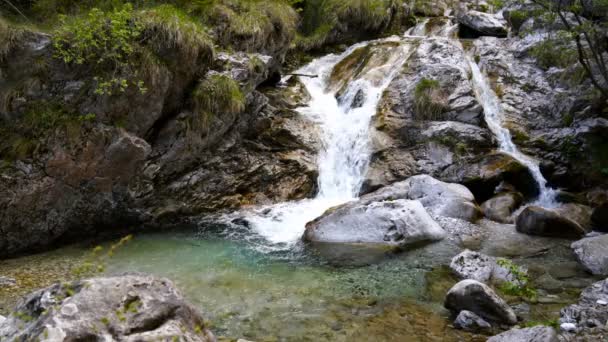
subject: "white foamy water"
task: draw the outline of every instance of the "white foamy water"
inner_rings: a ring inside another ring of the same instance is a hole
[[[378,103],[384,90],[400,70],[408,55],[409,45],[395,38],[356,44],[340,55],[329,55],[315,60],[296,72],[302,74],[319,75],[315,78],[302,76],[301,80],[312,97],[307,106],[297,111],[317,123],[321,129],[322,149],[319,153],[317,162],[319,171],[318,184],[319,190],[317,196],[313,199],[282,203],[270,206],[251,209],[228,215],[225,219],[230,220],[236,217],[243,217],[253,231],[273,245],[261,246],[266,249],[273,250],[288,248],[299,241],[305,229],[305,224],[323,214],[329,208],[356,199],[366,174],[371,153],[369,131],[371,118],[375,115]],[[367,69],[355,79],[349,82],[341,95],[342,102],[337,100],[335,91],[328,91],[329,77],[334,67],[343,59],[359,48],[384,41],[400,42],[399,47],[387,50],[390,55],[386,57],[384,63]],[[352,108],[351,104],[358,94],[364,97],[358,108]]]

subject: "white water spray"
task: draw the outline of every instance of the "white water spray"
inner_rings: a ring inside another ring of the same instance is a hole
[[[303,74],[313,74],[319,77],[300,79],[312,97],[308,106],[297,110],[319,125],[321,129],[322,150],[319,154],[317,162],[319,171],[318,185],[320,190],[314,199],[282,203],[235,214],[243,216],[252,229],[272,244],[259,246],[267,250],[287,249],[299,241],[304,231],[306,223],[320,216],[329,208],[356,199],[367,171],[371,152],[369,133],[371,119],[376,113],[376,109],[383,92],[397,74],[408,57],[409,45],[397,38],[390,38],[382,40],[356,44],[340,55],[330,55],[317,59],[296,72]],[[389,49],[383,57],[383,63],[366,68],[363,73],[347,83],[346,88],[340,93],[341,101],[336,100],[336,92],[327,90],[331,72],[338,63],[357,49],[369,45],[384,42],[398,43],[398,47]],[[352,101],[361,94],[365,96],[359,106],[352,108]],[[235,218],[232,214],[227,219]]]

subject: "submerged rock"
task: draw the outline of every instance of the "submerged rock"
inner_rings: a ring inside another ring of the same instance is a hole
[[[467,331],[476,333],[481,332],[486,332],[491,330],[492,328],[491,324],[486,321],[473,312],[466,310],[462,310],[455,319],[453,324],[455,328],[460,329]]]
[[[573,243],[571,246],[578,261],[590,272],[595,275],[608,276],[608,234],[598,236],[585,238]]]
[[[44,340],[57,341],[96,340],[146,341],[171,340],[177,336],[186,341],[209,342],[215,341],[213,334],[207,329],[200,313],[182,297],[169,280],[142,275],[125,275],[113,277],[96,278],[65,284],[57,284],[33,293],[24,299],[4,322],[0,322],[0,340],[5,341],[21,340],[25,341]]]
[[[510,274],[508,270],[498,264],[496,258],[468,250],[466,250],[453,258],[450,264],[450,268],[460,279],[471,279],[485,283],[501,283],[507,281],[516,281]]]
[[[469,279],[460,282],[453,286],[447,294],[444,305],[450,311],[455,314],[463,310],[471,311],[489,321],[513,325],[517,323],[517,318],[515,313],[511,307],[488,286],[475,280]]]
[[[499,194],[488,200],[481,205],[481,208],[486,218],[502,223],[512,223],[513,221],[511,215],[523,202],[523,197],[520,193],[514,192],[508,192]]]
[[[532,235],[572,238],[580,238],[586,233],[585,229],[577,223],[561,215],[554,211],[535,206],[530,206],[523,210],[516,219],[516,227],[519,232]]]
[[[325,215],[306,225],[306,231],[303,239],[310,242],[350,244],[382,244],[397,247],[401,247],[415,243],[440,240],[444,238],[446,233],[431,217],[419,201],[399,199],[394,201],[389,200],[367,203],[363,202],[353,202],[329,211]]]
[[[577,333],[582,336],[586,335],[593,336],[598,330],[603,331],[604,337],[607,331],[606,325],[608,321],[608,279],[594,283],[585,289],[581,294],[578,303],[563,308],[560,313],[560,324],[570,324]],[[587,341],[596,340],[590,337]]]
[[[540,326],[535,326],[535,327],[520,329],[513,329],[492,337],[487,340],[489,342],[558,342],[558,336],[556,331],[552,327]]]
[[[0,288],[5,287],[15,286],[16,284],[16,280],[13,278],[8,277],[4,276],[0,276]]]
[[[506,37],[508,32],[507,23],[496,15],[470,10],[472,11],[462,11],[456,15],[458,23],[473,31],[479,35],[502,37]]]

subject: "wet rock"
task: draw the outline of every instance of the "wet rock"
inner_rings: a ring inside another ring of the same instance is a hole
[[[508,192],[499,194],[488,200],[481,205],[481,209],[483,212],[485,217],[492,220],[503,223],[514,223],[511,215],[523,202],[523,197],[520,193],[514,192]]]
[[[461,279],[470,279],[485,283],[501,283],[507,281],[516,281],[510,274],[509,271],[497,263],[497,259],[480,253],[468,250],[466,250],[453,258],[450,264],[450,269]]]
[[[538,186],[528,168],[512,157],[506,154],[500,153],[493,153],[495,154],[482,155],[468,162],[456,163],[442,171],[441,176],[445,181],[463,184],[469,188],[475,196],[478,201],[483,202],[493,197],[495,193],[495,189],[504,182],[513,185],[517,191],[522,193],[525,197],[533,197],[538,194]]]
[[[478,222],[484,233],[485,238],[481,244],[479,251],[484,254],[499,257],[513,258],[520,257],[529,257],[543,254],[552,249],[560,247],[564,244],[564,239],[530,235],[518,232],[514,224],[503,224],[485,219]]]
[[[586,232],[579,224],[561,215],[554,211],[535,206],[530,206],[523,210],[516,219],[516,225],[517,231],[525,234],[534,235],[554,237],[575,238],[583,237]]]
[[[473,31],[479,35],[502,37],[506,37],[508,32],[507,24],[502,18],[495,15],[490,14],[477,11],[462,11],[457,14],[457,20],[459,24]]]
[[[603,330],[606,334],[606,324],[608,321],[608,279],[594,283],[582,291],[578,303],[563,308],[560,312],[560,324],[567,324],[580,335],[591,334],[595,333],[594,329],[598,329]],[[595,339],[586,339],[590,341]]]
[[[582,227],[586,232],[591,231],[592,225],[592,220],[591,218],[593,209],[585,205],[573,203],[568,203],[559,206],[555,211],[562,216],[576,223]]]
[[[591,218],[593,225],[595,230],[603,232],[608,232],[608,203],[604,203],[594,209]]]
[[[397,200],[375,201],[367,203],[363,201],[352,202],[332,210],[314,221],[307,224],[303,240],[311,242],[351,244],[380,244],[397,247],[402,247],[416,243],[442,240],[446,235],[443,230],[430,216],[419,201],[405,200]]]
[[[513,329],[492,337],[488,339],[488,342],[558,342],[558,336],[556,331],[552,327],[540,326],[535,326],[535,327],[520,329]]]
[[[491,330],[492,326],[486,321],[471,311],[463,310],[457,316],[453,323],[455,328],[475,333],[483,332],[487,332]]]
[[[15,310],[0,327],[0,339],[5,340],[105,340],[109,335],[115,339],[127,341],[144,341],[171,340],[175,335],[190,341],[210,342],[215,341],[213,334],[206,328],[202,316],[191,304],[187,303],[169,280],[142,275],[125,275],[113,277],[96,278],[65,284],[57,284],[33,293],[22,300]]]
[[[512,325],[517,323],[517,318],[514,312],[503,299],[498,296],[491,288],[486,285],[475,280],[468,279],[460,282],[453,286],[447,294],[444,305],[450,311],[455,314],[463,310],[468,310],[491,322],[503,323]]]
[[[573,243],[571,246],[578,261],[590,272],[595,275],[608,276],[608,234],[598,236],[585,238]]]

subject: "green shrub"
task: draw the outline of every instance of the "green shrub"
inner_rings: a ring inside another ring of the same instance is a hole
[[[553,67],[565,68],[577,62],[578,58],[576,49],[570,45],[568,40],[563,37],[563,33],[548,38],[532,47],[529,52],[531,56],[535,58],[541,67],[546,69]]]
[[[442,115],[447,108],[445,95],[438,80],[423,78],[417,83],[414,93],[414,115],[420,120],[440,120]]]
[[[536,300],[537,294],[536,290],[531,286],[527,272],[522,269],[509,260],[501,258],[497,260],[498,265],[506,269],[514,279],[514,281],[507,281],[501,284],[499,288],[504,294],[523,297],[532,300]]]
[[[96,8],[91,9],[85,17],[74,17],[60,16],[60,26],[55,30],[53,44],[55,51],[55,57],[62,59],[67,64],[85,65],[93,67],[96,71],[95,79],[97,83],[96,93],[102,95],[111,95],[116,92],[123,92],[131,85],[137,86],[143,93],[144,89],[142,82],[138,78],[136,67],[132,63],[132,56],[137,50],[136,43],[142,32],[142,25],[134,17],[133,8],[129,3],[109,13]]]

